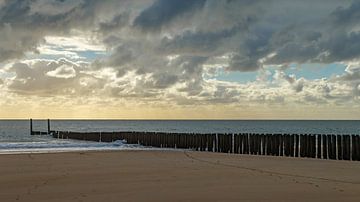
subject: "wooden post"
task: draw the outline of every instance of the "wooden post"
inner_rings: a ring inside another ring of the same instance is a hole
[[[326,135],[323,135],[322,141],[323,147],[323,159],[328,159],[328,142],[329,138],[328,137],[330,136]]]
[[[334,160],[338,159],[338,149],[339,151],[337,144],[337,135],[331,135],[332,140],[331,141],[332,145],[331,146],[332,154],[331,152],[331,157],[328,158],[330,159],[334,159]],[[330,157],[330,154],[329,155]]]
[[[33,135],[33,123],[31,118],[30,121],[30,135]]]
[[[310,135],[308,134],[305,135],[306,145],[306,157],[311,157],[311,151],[310,153],[311,147],[311,142]]]
[[[343,140],[342,135],[337,135],[337,139],[338,153],[338,160],[343,160],[343,147],[342,142],[343,144],[342,138]]]
[[[219,152],[219,134],[215,134],[215,152]]]
[[[344,135],[343,138],[343,159],[346,160],[350,160],[350,136],[348,135]]]
[[[328,159],[332,159],[333,158],[332,155],[333,157],[332,150],[333,148],[331,142],[332,144],[332,135],[328,135]]]
[[[312,139],[310,134],[308,134],[306,135],[307,141],[307,157],[311,157],[312,155]]]
[[[305,157],[305,151],[304,153],[305,149],[305,138],[303,137],[306,137],[302,134],[300,134],[300,141],[299,139],[300,143],[300,157]]]
[[[360,161],[360,136],[358,135],[353,135],[353,160],[357,160]]]
[[[295,145],[295,141],[294,143],[295,139],[293,134],[291,134],[290,137],[290,153],[292,157],[295,157],[295,149],[294,151]]]
[[[294,140],[295,138],[295,146],[294,144],[295,148],[295,157],[299,157],[300,156],[299,153],[299,135],[297,134],[293,135],[295,136]]]
[[[251,155],[255,154],[255,143],[254,145],[255,141],[255,136],[252,132],[249,136],[250,146],[250,154],[253,154]]]
[[[352,160],[360,160],[359,157],[359,151],[360,153],[359,149],[360,149],[358,145],[358,137],[360,137],[356,135],[352,135]]]
[[[282,141],[281,140],[279,144],[282,144],[279,146],[282,146],[282,154],[284,156],[291,156],[291,135],[289,134],[283,134]],[[280,153],[281,151],[281,150],[279,151]],[[281,156],[281,153],[280,154]]]
[[[206,151],[213,152],[214,152],[214,139],[213,141],[214,137],[213,139],[214,134],[210,134],[212,133],[204,135],[206,136],[206,140],[205,138],[206,144],[205,142],[206,146]]]
[[[329,159],[333,159],[333,154],[332,149],[333,151],[333,144],[332,143],[333,139],[332,135],[328,135],[328,151]]]
[[[255,145],[255,134],[251,133],[249,137],[250,137],[250,152],[252,155],[255,154],[255,148],[256,150]]]
[[[279,143],[278,141],[279,147],[279,156],[284,156],[284,134],[280,134],[279,139]]]
[[[50,133],[50,119],[47,119],[48,133],[49,135]]]
[[[316,158],[317,156],[317,151],[316,150],[317,146],[316,142],[317,144],[316,139],[316,135],[312,135],[312,158]]]
[[[259,151],[260,155],[265,155],[265,134],[259,134]]]
[[[272,155],[272,135],[271,134],[267,134],[267,155]]]
[[[267,146],[268,151],[267,155],[272,155],[273,154],[272,145],[273,145],[272,142],[272,137],[273,135],[272,134],[268,134],[268,148]]]
[[[263,135],[262,134],[258,134],[258,155],[262,155],[262,139]]]
[[[245,145],[244,140],[244,135],[242,132],[240,135],[239,133],[240,141],[239,139],[240,143],[239,141],[240,146],[240,150],[239,148],[240,151],[240,154],[244,154],[244,149]]]
[[[315,154],[316,152],[315,158],[321,158],[321,138],[319,134],[318,134],[316,135],[315,136],[316,149]]]
[[[278,147],[277,149],[276,138],[277,140],[276,134],[272,134],[272,155],[275,156],[277,155]]]

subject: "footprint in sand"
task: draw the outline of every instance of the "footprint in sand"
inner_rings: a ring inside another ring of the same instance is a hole
[[[293,182],[298,183],[300,182],[295,179],[292,179]]]

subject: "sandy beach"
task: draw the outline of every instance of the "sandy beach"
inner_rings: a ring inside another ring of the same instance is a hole
[[[0,155],[0,201],[360,201],[360,162],[278,157],[221,154],[216,153],[181,151],[109,151],[105,152],[82,152],[39,154],[22,154]]]

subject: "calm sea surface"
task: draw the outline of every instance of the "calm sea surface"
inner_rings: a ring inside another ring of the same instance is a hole
[[[308,133],[315,134],[360,134],[360,121],[273,121],[263,120],[261,121],[227,120],[149,120],[53,120],[51,123],[51,130],[74,131],[140,131],[165,132],[218,133],[239,133],[243,132],[260,133],[300,133],[304,134]],[[98,150],[109,149],[137,149],[141,148],[140,146],[123,144],[119,141],[112,143],[98,143],[68,140],[59,140],[46,136],[29,136],[29,120],[0,120],[0,153],[15,152],[36,152],[49,151],[90,150],[94,149]],[[47,131],[47,122],[44,120],[36,120],[34,123],[34,130]]]

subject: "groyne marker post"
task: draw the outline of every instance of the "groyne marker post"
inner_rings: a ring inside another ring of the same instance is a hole
[[[30,121],[30,135],[33,135],[33,123],[31,118]]]
[[[48,134],[50,134],[50,119],[47,119],[47,124],[48,130]]]

